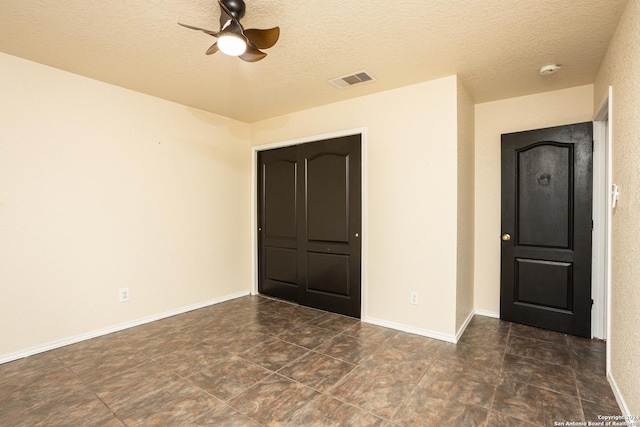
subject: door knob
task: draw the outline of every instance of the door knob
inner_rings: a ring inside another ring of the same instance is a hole
[[[507,233],[506,233],[501,236],[501,237],[503,241],[509,241],[511,239],[511,235]]]

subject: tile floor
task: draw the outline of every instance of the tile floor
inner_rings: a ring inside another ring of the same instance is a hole
[[[457,345],[371,325],[353,319],[260,297],[245,297],[9,363],[0,366],[0,426],[16,426],[308,426],[553,426],[555,421],[597,420],[597,415],[621,414],[605,377],[605,344],[476,315]]]

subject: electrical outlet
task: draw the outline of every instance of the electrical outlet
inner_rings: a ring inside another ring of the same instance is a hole
[[[416,292],[411,292],[410,295],[410,303],[413,305],[417,305],[418,303],[418,293]]]
[[[120,288],[118,294],[120,303],[124,302],[128,302],[130,298],[129,288]]]

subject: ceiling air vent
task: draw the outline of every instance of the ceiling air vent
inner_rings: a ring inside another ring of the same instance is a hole
[[[359,72],[344,76],[329,80],[329,84],[330,83],[341,89],[366,82],[370,82],[376,79],[366,71],[361,71]]]

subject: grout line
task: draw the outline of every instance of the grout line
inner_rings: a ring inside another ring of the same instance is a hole
[[[216,397],[217,399],[226,403],[227,403],[249,390],[255,387],[259,384],[262,383],[273,376],[277,374],[276,372],[270,371],[270,374],[252,384],[245,388],[241,391],[224,400],[221,399]],[[231,405],[227,405],[229,406],[233,408]]]
[[[436,360],[435,356],[431,361],[428,367],[418,380],[415,385],[411,390],[402,400],[389,419],[392,420],[396,416],[398,412],[409,399],[420,385],[420,384],[427,375],[432,368]]]

